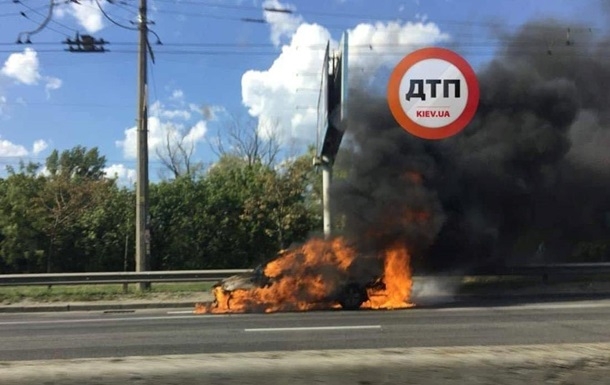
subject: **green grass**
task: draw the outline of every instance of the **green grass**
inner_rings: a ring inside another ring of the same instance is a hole
[[[466,294],[474,293],[488,289],[499,290],[506,290],[506,291],[535,286],[542,284],[542,279],[538,277],[501,276],[472,276],[463,278],[459,293]]]
[[[546,282],[543,281],[541,276],[482,276],[464,277],[460,289],[460,293],[464,294],[483,293],[488,290],[496,292],[510,292],[511,290],[545,288],[551,288],[563,286],[572,287],[584,287],[587,285],[594,285],[607,282],[610,282],[610,276],[602,274],[597,275],[591,275],[580,277],[572,277],[550,276]]]
[[[139,299],[169,299],[192,298],[204,292],[209,291],[213,283],[201,282],[188,282],[186,283],[154,283],[151,290],[146,292],[140,292],[135,284],[129,284],[125,293],[122,284],[84,285],[60,285],[49,288],[45,286],[0,287],[0,305],[4,305],[23,302],[72,302]],[[463,294],[469,294],[495,292],[508,292],[519,289],[566,284],[583,284],[595,282],[610,282],[610,277],[605,275],[582,278],[562,279],[558,277],[551,278],[548,283],[543,283],[540,277],[490,276],[464,277],[458,291]]]
[[[139,291],[136,284],[128,284],[126,293],[122,284],[78,285],[61,285],[49,287],[43,286],[28,286],[0,287],[0,304],[8,304],[26,301],[39,302],[89,301],[136,299],[171,298],[178,299],[182,297],[193,296],[211,289],[212,283],[153,283],[150,291],[144,292]]]

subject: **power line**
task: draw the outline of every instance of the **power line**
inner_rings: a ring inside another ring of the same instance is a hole
[[[123,9],[133,14],[134,17],[137,17],[138,13],[137,14],[138,8],[138,7],[125,1],[121,1],[111,0],[111,2],[109,1],[112,5]]]
[[[274,57],[278,55],[278,52],[254,52],[232,51],[219,51],[157,50],[155,55],[188,56],[222,56],[245,57],[265,56]],[[459,50],[462,55],[479,56],[497,56],[497,52],[491,51],[490,48],[497,48],[494,46],[489,46],[485,47],[474,47],[476,50],[468,49]],[[352,49],[352,54],[367,56],[383,55],[400,57],[404,55],[404,51],[395,50],[387,51],[379,50],[355,52]],[[552,56],[563,57],[590,57],[592,53],[587,51],[567,52],[553,48]],[[533,54],[550,55],[548,47],[541,46],[534,49],[523,49],[510,51],[518,55],[529,55]],[[112,54],[132,54],[137,52],[137,50],[115,50],[107,49],[103,51]],[[59,49],[38,49],[36,53],[62,53],[66,51]],[[610,51],[605,52],[592,52],[598,57],[610,57]],[[15,50],[0,50],[0,53],[15,53]]]
[[[273,49],[275,53],[280,53],[275,45],[270,43],[242,43],[220,42],[164,42],[162,46],[169,47],[181,47],[186,48],[190,47],[201,48],[236,48],[240,50],[247,49],[264,48]],[[452,44],[458,44],[462,47],[494,47],[498,44],[511,41],[510,38],[491,39],[484,38],[470,41],[462,43],[456,42]],[[393,48],[402,48],[412,46],[412,44],[394,43],[377,43],[373,44],[367,43],[361,44],[351,44],[349,49],[358,49],[369,50]],[[320,43],[318,44],[313,44],[290,46],[292,50],[323,50],[327,43]],[[522,47],[531,47],[546,46],[553,42],[543,39],[536,39],[524,42],[518,44]],[[109,42],[107,43],[116,46],[136,46],[137,42]],[[32,46],[41,45],[57,45],[57,42],[32,42]],[[7,46],[18,45],[18,43],[10,42],[0,42],[0,46]],[[601,47],[610,45],[610,43],[600,43],[595,46]],[[462,37],[457,34],[456,38]],[[558,41],[562,39],[558,36]]]
[[[26,4],[21,0],[12,0],[21,5],[30,11],[40,16],[45,17],[47,16],[45,15],[34,8],[31,7]],[[53,19],[49,20],[55,24],[60,26],[72,32],[76,32],[76,30],[75,29],[64,24]]]
[[[98,8],[101,12],[105,18],[115,25],[124,29],[135,31],[139,30],[140,29],[136,27],[126,26],[116,21],[106,13],[106,12],[101,5],[99,1],[100,0],[95,0],[96,3]]]
[[[153,87],[153,95],[155,100],[159,100],[158,96],[157,87],[157,82],[156,82],[154,66],[150,66],[150,73],[152,81]]]
[[[0,14],[0,17],[5,17],[20,16],[21,14],[21,12],[13,12],[15,11],[11,12]],[[47,6],[41,6],[33,8],[35,10],[42,10],[47,8]],[[59,5],[60,3],[56,4]],[[12,0],[10,1],[13,2]]]
[[[55,32],[63,36],[68,36],[67,34],[56,29],[52,27],[47,25],[46,28],[47,29],[51,31]],[[25,17],[25,18],[35,23],[39,23],[38,22],[28,17],[27,15],[23,14],[21,15]],[[19,40],[18,42],[14,43],[19,45],[23,43]],[[31,40],[28,44],[32,44]]]
[[[396,22],[403,23],[411,21],[405,19],[387,15],[364,13],[328,12],[315,10],[301,9],[295,9],[290,13],[303,16],[309,15],[336,18],[366,20],[372,20],[378,22]],[[221,4],[214,2],[183,0],[177,2],[174,0],[156,0],[157,2],[181,6],[192,5],[213,8],[221,8],[248,11],[252,11],[265,12],[264,8],[244,5],[237,5]],[[446,19],[438,19],[434,20],[427,20],[423,23],[447,24],[460,25],[471,27],[473,26],[490,27],[498,28],[498,23],[494,21],[479,22],[470,20],[468,21],[462,21]],[[575,32],[590,32],[594,30],[601,30],[600,28],[584,26],[571,29]],[[187,12],[163,10],[159,10],[159,13],[168,12],[180,14],[187,16],[198,15],[191,12]],[[530,25],[529,28],[542,29],[554,29],[554,26],[534,25]],[[515,26],[520,27],[523,25],[503,25],[507,27]]]
[[[31,31],[29,31],[23,32],[18,35],[17,41],[21,43],[21,36],[24,35],[26,36],[26,41],[24,42],[30,42],[30,37],[33,35],[38,33],[44,29],[48,24],[51,20],[53,15],[53,10],[55,5],[54,0],[50,0],[50,2],[48,8],[48,13],[46,17],[43,21],[38,27]],[[19,0],[15,0],[18,1],[19,3]]]

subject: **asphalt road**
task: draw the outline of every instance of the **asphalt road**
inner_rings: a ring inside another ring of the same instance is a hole
[[[89,312],[0,314],[0,361],[77,358],[229,352],[380,348],[570,343],[610,342],[610,300],[545,303],[484,306],[451,306],[423,307],[397,311],[335,311],[300,313],[229,315],[194,315],[182,310],[153,310],[122,313]]]

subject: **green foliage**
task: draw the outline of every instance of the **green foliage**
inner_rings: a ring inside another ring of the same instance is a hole
[[[151,251],[153,269],[190,269],[251,267],[273,256],[281,249],[305,240],[311,231],[320,227],[319,177],[311,166],[312,154],[308,154],[275,167],[268,163],[225,154],[207,172],[197,176],[191,175],[179,176],[170,181],[164,181],[150,185]],[[105,159],[96,148],[90,149],[79,146],[63,152],[53,151],[45,162],[47,173],[42,173],[38,164],[21,164],[18,169],[10,169],[7,177],[0,180],[0,273],[36,272],[117,271],[134,269],[135,195],[132,190],[118,187],[115,181],[104,177]]]
[[[43,224],[42,215],[43,209],[39,206],[31,204],[37,197],[40,192],[44,187],[45,179],[36,175],[36,168],[32,166],[25,167],[21,165],[19,172],[9,168],[9,176],[0,183],[0,255],[2,259],[0,266],[5,272],[22,272],[39,271],[44,254],[45,240],[42,231]]]
[[[610,262],[609,242],[605,241],[599,241],[581,242],[576,245],[574,249],[572,254],[571,259],[576,262],[587,262],[591,263],[600,262]]]
[[[106,162],[106,158],[100,155],[98,149],[95,147],[89,150],[85,147],[77,146],[70,150],[66,150],[59,154],[57,150],[52,151],[46,161],[46,168],[52,177],[76,177],[100,180],[104,175],[104,169]]]

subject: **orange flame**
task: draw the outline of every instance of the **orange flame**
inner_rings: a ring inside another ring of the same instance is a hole
[[[301,247],[285,252],[278,258],[265,265],[264,273],[270,282],[263,286],[250,289],[239,289],[229,292],[224,291],[221,286],[215,286],[214,291],[215,301],[211,304],[198,304],[195,313],[228,313],[251,312],[300,311],[332,307],[327,298],[331,297],[338,284],[347,277],[347,271],[357,254],[341,237],[330,241],[318,239],[312,239]]]
[[[401,245],[396,245],[385,251],[383,284],[384,282],[384,286],[381,290],[375,287],[367,290],[369,300],[362,304],[361,308],[376,309],[397,309],[411,307],[414,305],[409,302],[412,286],[412,276],[410,266],[410,256],[405,246]]]
[[[233,313],[256,312],[300,311],[335,308],[340,306],[334,295],[349,279],[349,271],[358,253],[342,237],[330,240],[312,239],[300,247],[285,252],[265,266],[264,275],[270,280],[265,284],[248,289],[225,291],[220,284],[215,287],[213,292],[215,299],[214,303],[197,304],[195,313]],[[384,269],[381,284],[367,289],[368,300],[363,303],[361,308],[376,309],[394,309],[410,307],[409,298],[412,284],[409,264],[410,258],[406,247],[397,245],[383,253]]]

